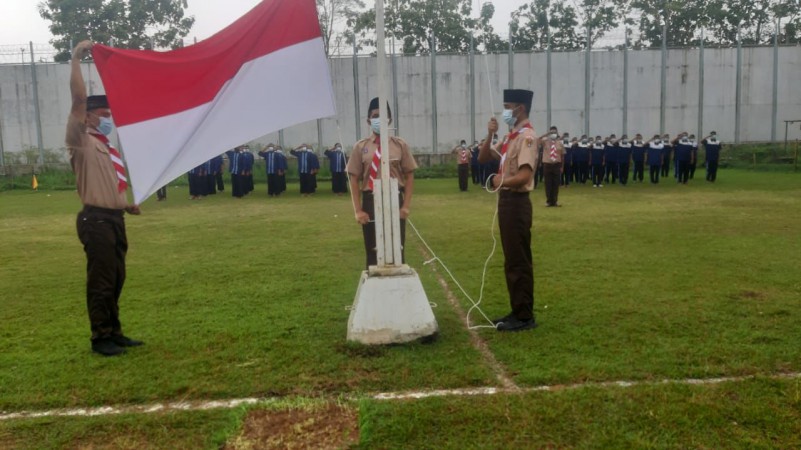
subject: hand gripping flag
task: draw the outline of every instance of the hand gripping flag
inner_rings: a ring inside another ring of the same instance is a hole
[[[238,145],[286,127],[335,114],[334,100],[328,63],[326,58],[314,0],[264,0],[247,14],[217,34],[194,45],[166,52],[119,49],[97,44],[92,52],[112,110],[127,164],[135,202],[139,203],[165,184],[194,167]]]

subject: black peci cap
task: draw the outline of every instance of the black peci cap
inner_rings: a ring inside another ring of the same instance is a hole
[[[106,95],[95,95],[87,97],[86,110],[89,111],[94,109],[103,108],[109,108],[109,104]]]

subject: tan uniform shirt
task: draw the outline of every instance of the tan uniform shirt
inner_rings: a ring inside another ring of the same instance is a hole
[[[72,169],[76,176],[76,183],[79,196],[83,204],[97,207],[121,210],[127,206],[126,192],[119,192],[117,174],[105,144],[88,133],[87,126],[70,114],[68,120],[66,138],[66,142],[69,152]]]
[[[363,192],[369,190],[369,179],[371,163],[375,152],[378,146],[373,136],[358,141],[354,146],[347,164],[347,172],[352,176],[357,177],[361,184]],[[389,138],[390,176],[397,179],[399,188],[403,188],[405,184],[405,175],[413,171],[418,167],[408,147],[408,144],[402,139],[394,136]],[[381,171],[379,166],[375,179],[377,180],[381,178]],[[382,158],[384,153],[382,150]]]
[[[563,144],[561,140],[551,140],[548,136],[541,139],[543,151],[542,152],[543,164],[561,164],[564,159],[564,154],[565,152]],[[552,159],[550,150],[552,142],[556,148],[556,157]]]
[[[469,148],[467,147],[464,148],[460,146],[458,146],[451,152],[457,155],[457,164],[462,165],[469,164],[472,155]]]
[[[492,153],[496,159],[501,159],[501,169],[504,176],[513,177],[519,172],[520,168],[527,165],[532,170],[532,176],[525,185],[517,188],[501,188],[504,190],[509,190],[513,192],[531,192],[534,187],[534,182],[533,173],[538,164],[537,145],[537,137],[533,128],[525,128],[509,143],[505,157],[498,156],[503,147],[503,143],[508,137],[508,135],[495,146],[495,150]]]

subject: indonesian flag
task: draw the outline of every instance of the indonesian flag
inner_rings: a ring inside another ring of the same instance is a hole
[[[286,127],[335,114],[334,97],[314,0],[263,0],[260,4],[228,27],[209,38],[194,45],[167,52],[119,49],[95,44],[92,52],[112,110],[127,164],[135,202],[140,203],[159,188],[194,167],[222,153],[246,142]]]

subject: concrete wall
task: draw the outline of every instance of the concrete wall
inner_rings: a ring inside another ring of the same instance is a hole
[[[433,95],[437,98],[437,147],[433,152],[446,152],[461,139],[470,139],[470,125],[475,120],[477,140],[484,137],[488,118],[502,109],[502,91],[508,84],[509,58],[507,54],[475,55],[475,119],[470,116],[470,67],[468,55],[438,55],[436,61],[436,90],[432,89],[431,56],[405,56],[396,58],[397,109],[394,113],[399,132],[417,153],[432,153],[432,131]],[[704,89],[703,130],[698,130],[700,49],[676,49],[667,51],[666,78],[665,131],[672,135],[685,130],[701,135],[715,129],[725,141],[733,141],[735,134],[737,49],[704,49]],[[660,131],[660,94],[661,52],[657,50],[628,50],[628,105],[623,105],[624,55],[622,51],[595,51],[591,53],[590,90],[590,135],[623,134],[623,108],[628,107],[626,127],[629,135],[640,132],[647,137]],[[325,147],[341,141],[346,148],[370,131],[366,121],[367,103],[376,93],[378,82],[374,57],[357,57],[356,61],[359,102],[354,102],[354,58],[337,58],[330,61],[338,115],[319,121]],[[18,152],[30,147],[38,147],[31,65],[2,65],[0,69],[0,140],[3,152]],[[742,94],[740,135],[741,141],[765,141],[770,139],[773,102],[773,47],[742,48]],[[552,57],[552,122],[561,129],[575,135],[584,132],[585,52],[553,52]],[[43,146],[49,149],[62,149],[65,119],[70,103],[68,84],[69,66],[65,64],[36,64]],[[779,47],[777,140],[784,137],[784,121],[801,118],[801,47]],[[515,53],[513,60],[515,87],[532,89],[535,93],[532,117],[536,130],[547,129],[547,53]],[[312,121],[283,130],[285,146],[293,146],[305,142],[318,146],[318,121]],[[85,64],[83,68],[90,93],[103,93],[94,65]],[[258,142],[279,142],[279,134],[275,132],[262,137]],[[798,125],[791,127],[790,139],[801,138]],[[264,105],[265,108],[278,108],[282,105]],[[357,115],[360,128],[358,136],[356,126]]]

